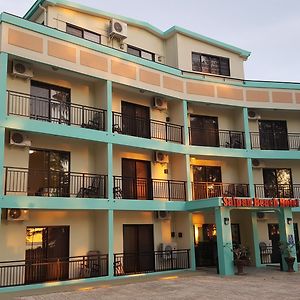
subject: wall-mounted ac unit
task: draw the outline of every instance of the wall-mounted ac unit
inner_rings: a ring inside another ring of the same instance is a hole
[[[257,159],[252,159],[252,167],[255,168],[261,168],[265,167],[264,163]]]
[[[161,220],[169,220],[170,218],[170,212],[166,211],[158,211],[154,213],[156,214],[155,215],[156,219]]]
[[[22,61],[17,60],[13,60],[13,62],[12,75],[18,77],[26,79],[29,79],[33,77],[33,71],[31,65]]]
[[[109,37],[111,38],[115,38],[121,40],[121,41],[127,38],[127,24],[123,22],[119,21],[115,19],[113,19],[110,21],[109,32]]]
[[[29,210],[19,209],[7,209],[7,220],[10,221],[24,221],[29,220]]]
[[[256,120],[261,119],[261,117],[256,111],[252,110],[248,110],[248,119],[252,120]]]
[[[171,258],[175,259],[177,254],[176,252],[171,252],[177,250],[177,243],[173,242],[169,242],[171,243],[161,243],[159,246],[159,251],[163,251],[163,256],[161,256],[165,259],[171,259]]]
[[[153,108],[160,110],[167,110],[168,106],[168,104],[166,100],[161,97],[154,97],[153,100]]]
[[[169,155],[163,152],[157,151],[155,151],[154,156],[154,161],[160,163],[169,163]]]
[[[11,131],[10,134],[10,144],[13,145],[27,147],[31,146],[31,140],[23,133],[15,131]]]

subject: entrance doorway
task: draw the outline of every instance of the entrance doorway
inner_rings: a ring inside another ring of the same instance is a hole
[[[123,158],[122,161],[123,194],[124,192],[123,198],[128,199],[138,199],[140,200],[153,199],[152,191],[151,174],[151,162],[147,161],[128,159]]]
[[[70,160],[70,153],[68,152],[50,150],[30,149],[29,160],[28,185],[28,195],[33,196],[61,196],[65,197],[69,196],[69,190],[70,180],[69,176]]]
[[[123,243],[124,259],[124,263],[123,267],[125,273],[132,273],[147,272],[154,271],[155,267],[154,251],[153,224],[141,224],[127,225],[123,224]]]
[[[68,264],[69,250],[69,226],[52,226],[50,227],[27,227],[26,232],[26,249],[25,258],[26,262],[25,277],[25,283],[28,284],[35,283],[58,280],[64,280],[68,279],[69,268]],[[57,263],[58,260],[65,263]]]

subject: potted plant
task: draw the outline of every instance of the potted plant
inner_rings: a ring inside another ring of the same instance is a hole
[[[249,251],[247,247],[241,245],[237,245],[239,246],[234,247],[232,251],[234,255],[234,263],[237,267],[237,271],[236,275],[243,275],[247,274],[244,272],[244,266],[249,266],[250,264],[250,260]]]
[[[288,267],[288,272],[295,272],[294,268],[295,256],[293,256],[293,248],[297,246],[296,245],[295,243],[284,242],[280,242],[279,249],[280,247],[280,251],[286,262]]]

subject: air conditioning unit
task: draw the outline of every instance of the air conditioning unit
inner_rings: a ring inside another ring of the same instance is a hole
[[[12,75],[16,77],[20,77],[22,78],[29,79],[33,77],[33,71],[31,65],[22,61],[17,60],[13,60],[13,62]]]
[[[255,168],[263,168],[265,166],[264,163],[263,164],[260,160],[256,159],[252,159],[252,167]]]
[[[176,252],[174,253],[171,252],[177,250],[177,243],[173,242],[170,243],[161,243],[159,246],[159,251],[163,251],[163,259],[167,260],[172,258],[175,259],[177,254]]]
[[[29,210],[21,209],[7,209],[7,220],[10,221],[24,221],[29,220]]]
[[[159,110],[167,110],[168,106],[167,101],[161,97],[154,97],[153,100],[153,108],[155,108]]]
[[[253,110],[249,110],[248,113],[248,119],[255,120],[261,119],[261,117],[257,112]]]
[[[154,156],[154,158],[155,162],[162,163],[169,163],[169,155],[165,153],[159,151],[155,151]]]
[[[121,40],[121,41],[127,38],[127,24],[123,22],[119,21],[115,19],[113,19],[110,21],[109,32],[109,36],[111,39],[114,38]]]
[[[156,219],[161,220],[169,220],[171,216],[170,217],[170,212],[166,211],[157,211],[155,214]]]
[[[10,134],[10,144],[13,145],[27,147],[31,146],[31,140],[23,133],[15,131],[11,131]]]

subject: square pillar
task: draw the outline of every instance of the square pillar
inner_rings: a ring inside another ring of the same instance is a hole
[[[112,278],[114,277],[114,211],[112,210],[108,210],[108,276]]]
[[[248,109],[247,107],[243,107],[243,122],[245,135],[244,133],[245,141],[246,150],[247,149],[251,149],[251,139],[249,127],[248,113]]]
[[[256,267],[260,267],[262,266],[261,261],[260,249],[259,244],[259,234],[257,224],[257,215],[256,211],[252,211],[254,212],[251,212],[252,233],[253,240],[254,258],[255,259],[254,262]]]
[[[193,198],[192,194],[192,190],[191,175],[190,157],[190,155],[188,154],[185,155],[186,171],[186,188],[187,196],[186,194],[187,200],[188,201],[192,201]]]
[[[107,187],[108,191],[107,192],[109,202],[114,200],[113,189],[113,147],[112,143],[108,143],[107,146]]]
[[[193,224],[192,217],[192,213],[189,213],[189,220],[188,218],[190,228],[189,232],[190,246],[190,269],[194,271],[196,270],[196,262],[195,253],[194,236]]]
[[[292,209],[290,207],[286,207],[284,208],[280,208],[279,213],[279,226],[280,238],[280,242],[287,243],[295,243],[295,241],[293,219]],[[291,248],[291,255],[296,258],[294,264],[294,270],[298,272],[298,267],[296,251],[296,246],[295,246]],[[286,263],[284,259],[285,254],[283,254],[282,257],[282,261],[283,271],[287,271],[288,268]],[[288,224],[288,218],[292,220],[290,224]]]
[[[255,192],[254,179],[253,175],[252,160],[251,158],[247,158],[247,173],[248,177],[249,191],[249,196],[252,198],[256,197],[255,196]]]
[[[110,133],[112,133],[113,120],[112,119],[112,81],[106,81],[106,89],[107,113],[107,131]]]
[[[183,133],[184,137],[184,143],[185,145],[189,145],[189,136],[188,119],[188,105],[186,100],[183,100],[182,103],[183,107],[183,111],[184,119],[183,117],[184,123]]]
[[[6,116],[7,112],[7,94],[6,96],[7,90],[7,78],[8,58],[8,54],[3,52],[0,52],[0,120],[4,120]]]
[[[234,273],[233,255],[232,248],[233,247],[232,243],[232,239],[230,215],[230,209],[226,207],[216,207],[215,210],[215,220],[217,232],[217,245],[218,253],[219,275],[233,275]],[[229,218],[229,224],[225,226],[224,218]]]

